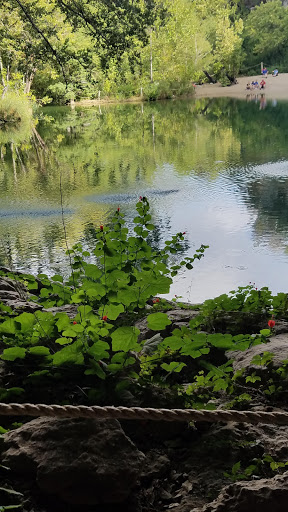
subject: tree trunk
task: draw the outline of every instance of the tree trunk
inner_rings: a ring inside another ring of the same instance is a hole
[[[24,90],[24,94],[29,94],[30,92],[31,87],[35,74],[36,68],[35,68],[30,72],[29,76],[28,74],[26,74],[26,78]]]
[[[215,84],[216,82],[215,78],[214,80],[213,78],[207,71],[203,70],[204,73],[207,78],[208,78],[209,82]]]

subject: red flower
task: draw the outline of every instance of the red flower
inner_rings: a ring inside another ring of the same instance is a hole
[[[107,315],[104,315],[102,318],[103,321],[107,321],[108,319]]]
[[[76,325],[78,323],[75,321],[73,321],[73,325]]]
[[[119,208],[118,206],[117,211],[120,212],[120,207]]]
[[[187,233],[185,232],[181,233],[184,235]]]
[[[103,225],[100,225],[100,231],[104,232],[103,231]]]
[[[275,325],[275,321],[272,319],[268,321],[268,325],[270,329],[273,329]]]
[[[139,196],[139,200],[142,201],[143,197],[141,196]]]
[[[159,303],[161,301],[159,300],[161,299],[157,298],[153,300],[154,305],[155,303]]]

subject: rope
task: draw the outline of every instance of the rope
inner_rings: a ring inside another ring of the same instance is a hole
[[[180,409],[160,409],[135,407],[131,408],[123,407],[105,406],[107,407],[94,406],[90,407],[84,406],[33,404],[0,403],[0,415],[7,416],[16,416],[18,415],[38,417],[43,416],[61,418],[83,418],[106,419],[144,420],[163,421],[180,421],[189,422],[193,421],[216,422],[243,422],[253,424],[261,424],[288,425],[288,412],[266,412],[226,410],[214,410],[210,411],[206,410]]]

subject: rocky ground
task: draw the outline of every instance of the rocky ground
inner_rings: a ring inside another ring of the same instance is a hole
[[[274,472],[263,461],[267,453],[275,461],[288,461],[288,427],[239,424],[175,423],[140,421],[93,420],[40,418],[32,420],[16,419],[24,423],[2,436],[0,447],[0,510],[10,510],[13,505],[26,512],[115,512],[121,510],[129,512],[163,512],[167,510],[178,512],[268,512],[281,512],[287,510],[288,492],[288,473],[284,467]],[[0,278],[0,300],[14,308],[31,311],[31,306],[24,287],[7,278]],[[276,332],[266,349],[274,353],[273,365],[277,368],[288,356],[288,328],[287,321],[277,321]],[[233,358],[235,370],[252,367],[252,357],[263,352],[262,346],[258,345],[244,352],[226,353],[227,360]],[[187,324],[199,312],[188,309],[180,309],[172,305],[168,314],[174,328]],[[251,409],[270,411],[279,408],[287,410],[287,398],[284,392],[282,403],[272,404],[259,394],[254,397]],[[233,478],[232,469],[239,460],[243,471],[256,461],[260,469],[251,476],[239,473],[238,477]],[[149,331],[146,320],[138,321],[142,339],[151,339],[156,331]],[[167,406],[167,398],[158,393],[150,406]],[[219,320],[223,330],[227,329],[227,322],[235,326],[235,317],[227,315]],[[257,330],[266,326],[267,319],[260,316],[257,320]],[[75,313],[75,306],[64,306],[65,311],[73,317]]]

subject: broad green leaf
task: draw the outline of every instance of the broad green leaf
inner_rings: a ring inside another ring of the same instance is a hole
[[[45,356],[50,355],[50,352],[48,348],[44,346],[37,346],[30,348],[29,351],[30,354],[38,356]]]
[[[71,320],[66,313],[59,313],[55,315],[55,319],[57,319],[56,324],[58,331],[63,331],[67,326],[71,324]]]
[[[100,379],[105,380],[106,376],[105,372],[104,371],[100,366],[101,365],[93,365],[93,368],[85,370],[84,374],[87,375],[97,375]]]
[[[85,267],[85,275],[91,279],[97,280],[98,279],[102,276],[103,272],[97,266],[93,264],[85,264],[84,269]]]
[[[15,334],[17,330],[17,328],[14,320],[10,318],[6,320],[1,324],[0,325],[0,333],[9,334]]]
[[[171,336],[164,339],[162,344],[164,345],[162,346],[168,347],[172,350],[179,350],[183,347],[184,343],[183,337]]]
[[[53,364],[58,365],[66,364],[71,363],[78,365],[82,365],[84,362],[84,357],[82,352],[83,348],[82,342],[79,340],[70,345],[65,347],[58,352],[53,356]]]
[[[64,330],[62,334],[63,334],[64,337],[76,337],[84,331],[84,327],[83,326],[79,324],[74,324],[76,325],[70,325],[70,327],[69,328]]]
[[[15,320],[18,324],[18,321],[21,325],[21,332],[26,332],[31,330],[36,321],[35,317],[32,313],[28,313],[27,312],[20,314]]]
[[[73,341],[72,338],[60,337],[62,338],[57,338],[55,341],[55,343],[62,345],[66,345],[71,343]]]
[[[4,350],[2,354],[0,358],[6,361],[15,361],[15,359],[24,359],[26,354],[26,349],[21,347],[14,347],[5,349]]]
[[[149,315],[148,316],[147,318],[148,326],[150,329],[159,331],[163,330],[169,325],[172,323],[171,321],[165,313],[154,313]]]
[[[140,332],[138,328],[125,326],[124,327],[120,327],[113,332],[111,336],[112,340],[112,350],[115,352],[120,351],[129,352],[127,351],[132,350],[141,349],[137,342],[138,336]]]
[[[179,372],[184,368],[182,367],[188,366],[184,363],[174,362],[169,363],[171,364],[163,363],[161,366],[165,371],[173,373],[172,372],[180,373]]]
[[[124,312],[124,306],[121,304],[115,305],[117,304],[111,304],[111,303],[107,305],[100,308],[99,311],[100,316],[106,315],[110,320],[116,320],[121,313]]]
[[[225,350],[230,350],[235,348],[235,344],[231,335],[227,334],[224,335],[220,334],[211,334],[213,335],[208,335],[207,340],[211,345],[217,348]]]
[[[99,341],[95,343],[90,347],[89,346],[88,352],[91,357],[92,355],[94,359],[98,361],[99,360],[104,359],[109,357],[109,352],[107,351],[111,349],[108,343],[103,341]]]
[[[57,274],[56,274],[50,278],[52,279],[50,280],[63,283],[63,277],[61,275]]]

